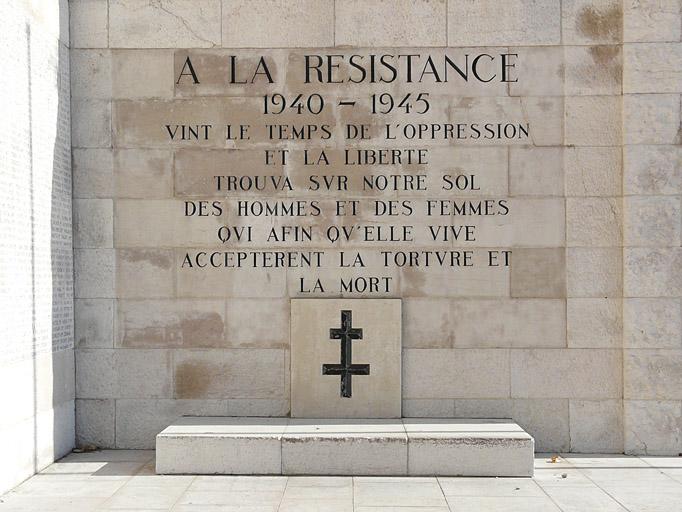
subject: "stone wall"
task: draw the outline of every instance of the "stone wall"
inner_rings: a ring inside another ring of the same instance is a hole
[[[210,170],[216,159],[206,150],[175,149],[149,135],[182,91],[174,87],[174,49],[230,48],[247,49],[351,47],[466,47],[519,52],[522,81],[504,88],[471,88],[461,91],[456,114],[465,118],[470,110],[506,116],[522,112],[536,127],[534,144],[442,149],[441,162],[479,168],[493,178],[490,190],[514,204],[512,222],[481,245],[513,247],[512,268],[455,282],[444,273],[397,270],[398,288],[385,296],[403,298],[403,416],[512,417],[534,436],[539,451],[679,453],[681,440],[680,200],[679,157],[680,30],[678,1],[544,0],[416,0],[300,0],[285,2],[258,0],[71,0],[71,73],[74,175],[77,440],[108,447],[153,448],[154,435],[180,414],[281,416],[289,414],[289,298],[297,296],[291,275],[253,271],[246,282],[236,283],[217,273],[190,276],[178,268],[178,249],[207,243],[205,233],[180,215],[184,186],[198,167]],[[213,97],[197,104],[207,113],[218,104]],[[202,166],[188,165],[189,157],[206,160]]]
[[[0,469],[0,494],[66,453],[74,446],[73,277],[71,213],[71,177],[68,30],[68,2],[7,0],[0,3],[0,59],[4,68],[0,76],[0,134],[0,312],[1,347],[0,366],[0,449],[3,459]]]

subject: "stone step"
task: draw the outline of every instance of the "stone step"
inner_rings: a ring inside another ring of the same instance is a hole
[[[158,474],[307,475],[413,475],[531,477],[533,473],[534,439],[512,420],[486,419],[427,419],[421,418],[385,419],[321,419],[197,417],[182,417],[158,434],[156,440],[156,470]]]

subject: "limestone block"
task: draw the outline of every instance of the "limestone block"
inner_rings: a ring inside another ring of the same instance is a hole
[[[291,300],[291,369],[292,417],[315,418],[393,418],[401,416],[401,305],[400,300],[384,299],[356,300],[351,299]],[[338,365],[352,349],[352,359],[345,364],[364,365],[366,373],[351,375],[349,380],[338,373],[324,374],[326,365]],[[362,329],[362,333],[353,334],[360,337],[345,342],[340,338],[332,338],[331,329],[341,329],[344,321],[352,329]],[[350,319],[343,311],[350,311]],[[350,349],[345,348],[350,343]]]
[[[500,398],[509,396],[509,349],[409,349],[403,351],[403,399],[421,398]],[[483,374],[487,375],[486,380],[475,377]]]
[[[108,149],[73,149],[72,154],[73,186],[73,194],[74,198],[106,198],[113,197],[113,164],[112,151]]]
[[[106,48],[108,45],[108,11],[107,0],[71,0],[69,3],[70,31],[71,48]]]
[[[620,0],[563,0],[562,5],[562,43],[567,44],[600,44],[619,43],[622,39],[622,8]]]
[[[115,276],[115,257],[113,249],[74,249],[74,293],[76,298],[111,298],[115,297],[114,286]]]
[[[679,143],[678,132],[680,124],[680,95],[668,94],[625,94],[623,98],[623,110],[624,144],[675,144]]]
[[[281,441],[289,419],[267,419],[259,418],[255,421],[247,418],[190,417],[179,419],[159,433],[156,439],[157,456],[156,461],[156,473],[164,474],[280,474],[282,469],[282,458]],[[196,432],[202,435],[195,437],[191,435]]]
[[[382,1],[340,0],[335,3],[335,44],[341,46],[347,45],[356,46],[446,46],[446,2],[442,0],[419,0],[415,1],[401,0],[390,2]]]
[[[565,93],[572,96],[589,95],[619,95],[621,91],[623,64],[623,58],[620,46],[612,45],[601,45],[597,46],[564,46],[565,74]]]
[[[623,267],[622,252],[621,248],[585,248],[574,247],[566,249],[566,283],[568,297],[619,297],[622,292],[622,271]]]
[[[639,0],[635,2],[623,2],[623,38],[625,42],[674,41],[680,41],[680,0]]]
[[[508,83],[510,96],[562,96],[564,92],[564,60],[563,49],[559,46],[544,46],[540,47],[530,47],[510,48],[509,53],[515,53],[519,55],[516,65],[516,71],[517,81]]]
[[[566,238],[565,213],[564,199],[554,198],[539,198],[537,199],[514,199],[510,201],[510,214],[512,225],[512,234],[513,238],[510,245],[525,247],[552,247],[563,246]]]
[[[622,305],[620,299],[596,298],[569,298],[567,302],[567,338],[569,347],[580,348],[620,348],[622,342],[623,322]]]
[[[500,347],[564,347],[566,342],[565,304],[563,300],[547,299],[501,299],[497,300],[454,300],[451,304],[451,329],[455,347],[487,348]]]
[[[623,314],[624,318],[623,343],[625,348],[682,348],[682,310],[679,299],[645,298],[623,299]]]
[[[116,231],[115,238],[117,247],[161,247],[165,246],[178,247],[194,247],[207,246],[220,244],[217,233],[220,227],[229,221],[223,216],[216,216],[200,219],[186,215],[185,202],[178,200],[163,200],[137,199],[135,200],[118,200],[116,207]],[[144,219],[144,224],[140,223],[140,219]]]
[[[106,398],[115,397],[117,378],[115,374],[114,351],[106,349],[86,350],[75,350],[76,374],[76,398]]]
[[[80,98],[95,98],[106,99],[111,98],[112,86],[111,54],[109,50],[72,49],[70,53],[70,76],[71,80],[70,85],[71,97],[75,99]]]
[[[454,175],[453,170],[457,170],[457,174],[475,175],[476,185],[480,191],[471,190],[467,191],[467,195],[483,196],[488,197],[492,195],[507,196],[509,191],[508,164],[507,148],[490,146],[482,147],[466,147],[462,146],[436,147],[429,147],[429,161],[427,181],[427,187],[431,190],[430,196],[450,197],[452,191],[440,191],[443,181],[443,176],[447,174]]]
[[[173,197],[173,154],[166,150],[140,149],[116,149],[113,155],[113,168],[116,196],[120,198],[135,198],[152,199]]]
[[[313,46],[328,47],[334,46],[334,5],[332,0],[297,0],[293,2],[275,3],[264,0],[222,0],[222,46],[228,48],[315,47]]]
[[[680,369],[682,362],[682,350],[656,350],[630,349],[624,351],[624,398],[631,399],[668,400],[673,399],[678,400],[682,399],[682,373]]]
[[[620,145],[622,136],[621,103],[621,96],[568,96],[564,99],[565,103],[565,144],[580,146],[611,146]]]
[[[538,298],[561,298],[566,295],[565,258],[565,250],[561,248],[543,248],[523,249],[514,249],[511,270],[511,297]]]
[[[82,446],[88,444],[92,444],[100,448],[113,448],[115,444],[115,404],[114,400],[95,399],[81,399],[76,401],[76,446]]]
[[[609,198],[603,197],[598,198],[590,197],[586,198],[566,198],[566,246],[617,246],[622,245],[623,239],[622,214],[622,204],[620,198]]]
[[[71,134],[72,146],[75,148],[98,148],[110,147],[111,143],[111,103],[105,100],[89,99],[74,99],[71,103]]]
[[[566,196],[617,196],[621,194],[622,156],[621,147],[572,147],[564,149],[564,167]]]
[[[170,352],[163,350],[110,350],[106,349],[86,350],[77,350],[76,358],[77,370],[77,397],[82,398],[166,398],[170,397],[171,370],[170,365]]]
[[[623,453],[623,406],[621,400],[605,400],[599,401],[569,400],[571,452],[586,453]]]
[[[158,98],[173,98],[174,87],[173,64],[173,50],[155,49],[146,49],[142,50],[133,49],[129,50],[111,50],[111,92],[112,98],[119,99]]]
[[[146,48],[207,47],[220,46],[221,36],[221,0],[171,0],[157,3],[144,0],[109,0],[109,40],[111,48]]]
[[[635,43],[624,46],[624,60],[625,64],[623,78],[623,93],[678,93],[682,91],[682,43]]]
[[[564,179],[563,160],[564,148],[558,147],[511,147],[509,151],[509,172],[510,194],[514,196],[536,195],[541,196],[564,196]]]
[[[416,298],[403,299],[402,313],[403,319],[403,346],[407,348],[452,348],[454,341],[454,332],[452,304],[448,299]]]
[[[402,416],[406,418],[426,417],[427,418],[450,418],[455,416],[455,401],[451,399],[408,399],[402,401]]]
[[[512,409],[513,401],[507,398],[505,399],[455,399],[455,417],[460,418],[498,418],[496,419],[512,417]]]
[[[468,420],[461,421],[429,419],[419,420],[404,420],[405,429],[408,437],[408,475],[419,475],[516,476],[533,476],[533,439],[517,425],[508,420],[487,420],[483,422]]]
[[[73,229],[73,245],[77,248],[102,248],[113,247],[113,201],[110,199],[77,199],[73,201],[73,216],[74,220]]]
[[[169,297],[173,295],[173,252],[165,249],[127,249],[116,251],[116,289],[118,298],[154,298]]]
[[[237,349],[233,350],[177,350],[174,355],[174,398],[211,399],[234,398],[264,398],[275,399],[285,397],[288,390],[285,389],[284,362],[285,354],[283,350],[252,349]]]
[[[568,451],[570,445],[569,440],[569,409],[568,400],[564,399],[514,399],[512,403],[512,418],[535,439],[535,450],[539,452],[553,452]]]
[[[307,474],[318,475],[407,475],[407,458],[408,440],[402,422],[394,420],[365,420],[353,419],[319,420],[292,419],[286,427],[281,446],[283,474],[303,475]]]
[[[158,347],[162,348],[179,347],[189,348],[196,347],[218,347],[225,346],[225,322],[224,301],[216,300],[120,300],[117,309],[117,346],[129,348],[139,347],[148,348]]]
[[[624,210],[625,244],[629,246],[681,246],[681,209],[679,196],[666,197],[662,196],[630,196],[623,199]]]
[[[535,2],[531,0],[513,0],[502,3],[494,0],[485,0],[476,2],[448,2],[448,45],[456,46],[471,45],[548,45],[557,44],[561,41],[560,10],[560,0],[551,0],[543,2]]]
[[[75,311],[75,343],[78,348],[112,348],[114,335],[114,299],[75,299],[74,303]]]
[[[629,297],[678,297],[682,295],[682,275],[679,271],[682,266],[682,249],[678,248],[624,248],[624,296]]]
[[[116,403],[116,447],[127,449],[154,449],[156,435],[181,416],[185,415],[208,416],[228,416],[227,400],[194,400],[146,399],[118,399]]]
[[[625,453],[639,455],[676,455],[682,451],[682,401],[624,400]]]
[[[628,195],[669,194],[678,194],[682,189],[682,175],[678,171],[682,164],[682,151],[679,146],[665,145],[636,145],[638,146],[624,146],[624,194]]]
[[[269,299],[265,298],[247,299],[232,298],[226,302],[226,339],[229,346],[237,348],[289,348],[289,321],[290,315],[289,302],[285,299]],[[255,313],[267,321],[252,322],[244,321]]]
[[[594,399],[619,398],[622,392],[622,358],[619,350],[599,349],[516,349],[511,351],[511,397],[524,398],[571,398]]]

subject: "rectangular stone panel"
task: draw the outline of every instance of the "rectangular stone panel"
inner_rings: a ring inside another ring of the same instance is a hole
[[[320,418],[324,417],[367,418],[388,418],[401,416],[401,301],[388,299],[355,300],[351,299],[297,299],[291,301],[291,379],[292,417]]]

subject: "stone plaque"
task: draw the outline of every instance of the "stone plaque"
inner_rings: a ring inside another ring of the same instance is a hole
[[[325,418],[389,418],[401,416],[401,301],[397,299],[296,299],[291,301],[291,417]]]

